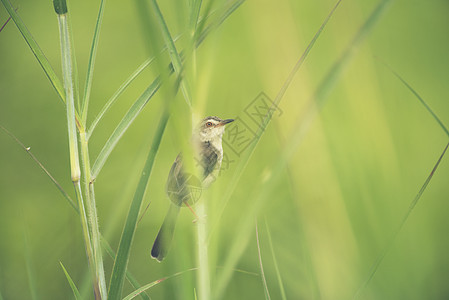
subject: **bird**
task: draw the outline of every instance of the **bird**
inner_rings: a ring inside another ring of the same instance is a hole
[[[184,205],[188,206],[195,215],[195,213],[188,202],[193,202],[198,200],[199,195],[198,191],[209,186],[217,177],[220,170],[223,157],[222,139],[226,125],[234,121],[234,119],[224,119],[214,116],[208,116],[202,120],[192,135],[192,140],[195,158],[198,163],[201,180],[191,174],[186,173],[183,167],[183,160],[182,153],[178,154],[170,170],[166,184],[166,193],[171,201],[168,211],[159,230],[151,250],[151,257],[160,262],[167,256],[174,233],[177,219],[180,209]]]

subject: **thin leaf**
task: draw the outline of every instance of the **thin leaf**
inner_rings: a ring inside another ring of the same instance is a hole
[[[426,179],[424,183],[415,197],[412,201],[401,222],[399,226],[394,233],[390,239],[386,246],[382,252],[371,267],[367,277],[358,290],[352,299],[358,299],[363,291],[370,282],[375,275],[379,267],[386,255],[389,251],[397,238],[401,230],[424,192],[437,169],[439,165],[449,146],[449,142],[445,147],[442,153],[438,159],[432,170]]]
[[[102,247],[115,262],[116,256],[116,255],[112,248],[106,240],[105,240],[103,236],[101,240]],[[126,273],[126,277],[134,289],[138,289],[142,286],[140,284],[134,276],[127,270]],[[150,298],[145,292],[139,294],[143,300],[150,300]]]
[[[432,116],[449,137],[449,131],[448,129],[441,120],[436,114],[424,100],[418,93],[415,89],[412,88],[408,82],[403,79],[400,75],[387,64],[383,61],[378,58],[377,58],[380,62],[384,64],[400,81],[413,93],[420,102]]]
[[[92,83],[94,67],[99,39],[100,29],[102,23],[104,11],[105,4],[106,0],[101,0],[100,6],[98,14],[91,48],[88,65],[84,95],[83,99],[80,109],[82,113],[82,120],[86,123],[88,109]]]
[[[131,107],[123,118],[110,137],[102,149],[95,162],[92,168],[92,180],[95,180],[105,163],[110,154],[115,147],[118,142],[126,131],[148,102],[161,86],[161,82],[159,78],[156,78],[153,82],[136,101]]]
[[[291,137],[288,138],[289,142],[279,155],[279,157],[270,170],[270,175],[268,179],[262,183],[253,202],[254,204],[247,213],[250,216],[254,216],[269,198],[273,189],[282,177],[282,173],[290,159],[302,141],[311,123],[314,119],[318,112],[325,104],[329,93],[354,55],[355,51],[364,39],[372,30],[392,0],[384,0],[375,8],[366,21],[360,28],[355,36],[342,55],[331,68],[321,83],[308,105],[303,116],[299,118],[293,128],[298,128]],[[224,271],[219,281],[217,289],[217,298],[221,297],[224,290],[230,279],[231,274],[230,270],[234,267],[244,250],[241,246],[248,238],[251,233],[252,223],[249,217],[242,221],[239,227],[239,231],[230,248],[228,256],[225,262],[225,266]],[[255,138],[244,154],[236,170],[237,176],[240,176],[249,159],[266,127],[271,117],[269,111],[264,121]]]
[[[180,56],[177,50],[168,28],[161,11],[156,1],[157,0],[150,0],[155,13],[156,18],[158,22],[171,60],[174,70],[178,77],[180,81],[182,91],[185,99],[190,108],[192,106],[192,102],[190,90],[187,83],[183,78],[183,70],[182,61]]]
[[[272,238],[268,224],[265,218],[265,223],[267,232],[268,240],[270,248],[272,255],[273,260],[277,278],[278,279],[278,283],[280,290],[281,294],[281,298],[284,300],[288,300],[287,299],[282,278],[279,269],[276,256],[273,245]]]
[[[167,279],[168,278],[162,278],[146,285],[145,285],[126,296],[123,300],[129,300],[133,299],[140,294],[145,291]]]
[[[8,18],[5,22],[0,29],[0,33],[2,31],[11,19],[11,16],[9,17]],[[1,298],[1,294],[0,296]],[[17,12],[17,9],[16,10]]]
[[[65,191],[59,183],[49,172],[43,165],[34,155],[31,151],[31,147],[27,147],[12,133],[1,125],[0,124],[0,128],[4,131],[18,143],[31,157],[45,173],[50,179],[62,194],[64,197],[75,210],[79,213],[79,209],[75,203],[71,198]]]
[[[257,219],[255,222],[255,228],[256,238],[258,253],[259,263],[261,274],[262,281],[264,288],[265,299],[270,300],[271,298],[269,292],[268,287],[265,276],[262,259],[261,252],[259,237],[258,227],[257,224]]]
[[[71,288],[76,300],[81,300],[82,298],[75,284],[62,263],[61,261],[60,264],[66,277],[69,284]]]
[[[244,0],[238,0],[236,1],[231,3],[231,4],[228,9],[227,7],[221,16],[214,21],[209,24],[203,31],[198,31],[201,33],[200,34],[197,40],[197,47],[202,43],[209,33],[217,28],[238,8],[246,1]],[[205,24],[203,23],[199,23],[203,25]]]
[[[98,124],[110,108],[115,103],[119,96],[121,96],[126,89],[143,71],[145,69],[150,66],[155,59],[155,57],[152,57],[143,62],[123,83],[115,93],[111,97],[106,103],[96,117],[89,128],[87,135],[87,139],[89,139]],[[176,42],[181,36],[181,34],[175,38]],[[166,51],[166,47],[164,47],[162,52]]]
[[[191,272],[192,271],[197,270],[197,268],[192,268],[187,270],[179,272],[178,272],[170,276],[159,279],[148,284],[143,286],[140,288],[134,291],[124,298],[122,299],[125,300],[130,300],[134,298],[139,295],[139,294],[160,283],[166,280],[183,274],[187,272]]]
[[[46,74],[55,89],[63,102],[65,101],[64,92],[63,86],[52,67],[32,35],[26,27],[24,23],[10,3],[9,0],[1,0],[3,4],[27,43]]]
[[[353,299],[357,299],[375,275],[378,269],[384,258],[391,248],[405,223],[427,187],[446,151],[449,145],[447,144],[434,167],[419,191],[411,203],[400,224],[396,231],[390,239],[385,248],[379,256],[371,267],[367,277],[354,296]],[[419,101],[433,117],[449,137],[449,132],[447,128],[444,124],[436,114],[426,102],[401,76],[382,60],[378,59],[414,94]]]
[[[122,95],[126,89],[143,71],[146,68],[154,61],[154,57],[149,59],[148,59],[137,68],[125,81],[106,103],[101,110],[97,115],[89,128],[87,135],[87,139],[91,139],[90,138],[96,127],[101,120],[105,114],[116,101],[120,95]]]
[[[120,299],[121,295],[131,247],[143,198],[145,193],[149,178],[151,174],[153,165],[169,116],[168,112],[166,110],[161,117],[145,164],[132,202],[128,214],[121,238],[116,258],[114,263],[108,297],[111,300]]]
[[[56,74],[50,63],[30,32],[26,27],[24,23],[12,6],[9,0],[1,0],[3,5],[6,9],[22,35],[44,71],[47,77],[59,96],[63,103],[65,103],[65,96],[64,89],[62,83]],[[76,111],[76,116],[77,126],[80,130],[83,127],[80,122],[80,119]]]

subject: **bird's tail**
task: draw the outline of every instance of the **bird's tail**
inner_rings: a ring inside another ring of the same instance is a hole
[[[171,203],[162,225],[154,242],[151,252],[151,256],[155,259],[160,262],[164,259],[167,254],[171,244],[173,237],[176,223],[178,215],[180,210],[180,206],[174,205],[176,204]]]

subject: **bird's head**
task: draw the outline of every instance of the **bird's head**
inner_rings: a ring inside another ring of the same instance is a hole
[[[217,139],[221,139],[223,134],[225,130],[225,125],[230,123],[234,121],[234,119],[226,119],[224,120],[218,117],[214,116],[205,117],[201,122],[199,126],[199,136],[201,141],[213,141]]]

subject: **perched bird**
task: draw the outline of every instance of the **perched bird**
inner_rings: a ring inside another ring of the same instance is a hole
[[[190,207],[188,202],[197,200],[195,192],[199,189],[208,187],[216,178],[220,169],[223,157],[222,138],[225,129],[225,125],[235,121],[232,119],[221,119],[215,116],[209,116],[202,120],[192,137],[196,161],[199,163],[201,175],[202,175],[201,181],[193,175],[185,173],[183,169],[182,154],[178,155],[170,170],[166,185],[166,192],[170,199],[171,203],[154,243],[151,252],[152,257],[160,262],[166,257],[172,240],[179,211],[183,204]]]

